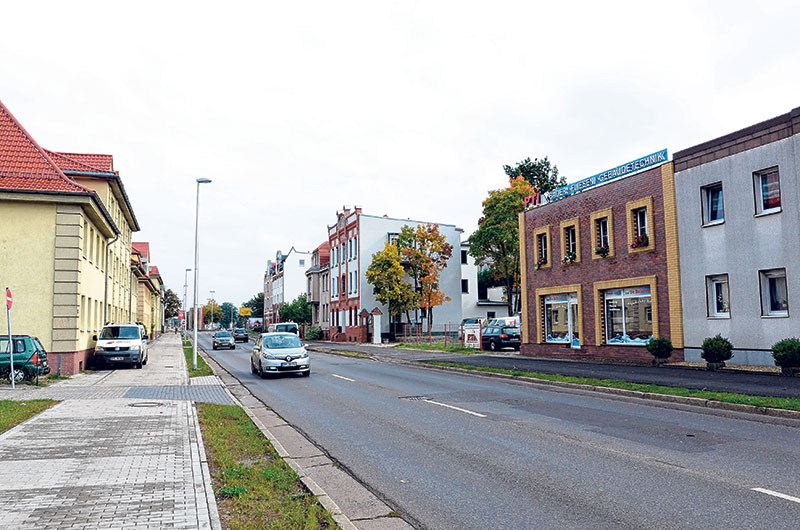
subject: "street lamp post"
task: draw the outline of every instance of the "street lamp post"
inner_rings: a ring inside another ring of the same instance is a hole
[[[187,328],[187,324],[186,326],[188,316],[186,300],[187,296],[188,278],[188,272],[193,269],[187,268],[185,270],[185,277],[183,303],[184,316],[183,323],[183,332],[185,332]]]
[[[211,298],[209,299],[211,306],[211,327],[213,331],[214,327],[213,329],[214,322],[214,314],[215,304],[214,297],[215,291],[209,291],[211,295]]]
[[[196,213],[195,236],[194,269],[193,273],[194,277],[194,284],[193,289],[194,293],[193,300],[194,305],[193,308],[194,312],[193,327],[193,346],[192,369],[197,370],[197,359],[198,309],[197,305],[198,287],[198,246],[199,206],[199,192],[200,184],[211,183],[211,179],[205,178],[196,179],[197,184],[196,199]]]

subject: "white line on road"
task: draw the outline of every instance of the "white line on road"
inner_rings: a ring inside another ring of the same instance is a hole
[[[330,374],[334,377],[345,380],[351,382],[355,382],[355,380],[347,377],[342,376],[335,374]]]
[[[462,412],[479,417],[483,418],[487,417],[486,415],[465,409],[450,405],[426,399],[425,402],[448,408]]]
[[[760,488],[752,488],[752,490],[770,495],[777,497],[794,502],[800,503],[800,498],[781,493],[766,489]]]

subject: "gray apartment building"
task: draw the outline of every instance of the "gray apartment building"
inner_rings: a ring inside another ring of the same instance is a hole
[[[700,349],[703,339],[720,333],[731,340],[736,350],[730,364],[773,365],[770,347],[780,339],[800,335],[800,191],[798,173],[800,166],[800,107],[790,112],[721,137],[675,153],[674,158],[685,351],[686,361],[701,361]]]

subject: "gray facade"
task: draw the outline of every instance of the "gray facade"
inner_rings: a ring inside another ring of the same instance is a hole
[[[700,145],[678,152],[674,155],[685,350],[685,361],[701,361],[700,346],[705,338],[719,334],[730,339],[735,349],[731,364],[756,365],[774,365],[770,347],[780,339],[800,335],[800,195],[798,176],[800,146],[800,108],[789,113]]]

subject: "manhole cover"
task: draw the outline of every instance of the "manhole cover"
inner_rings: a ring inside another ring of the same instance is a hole
[[[128,405],[131,407],[157,407],[162,406],[162,404],[157,402],[135,402],[137,403],[132,403]]]
[[[174,368],[174,365],[165,365],[165,368]]]

